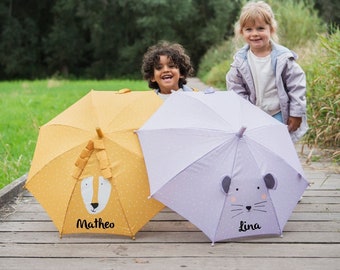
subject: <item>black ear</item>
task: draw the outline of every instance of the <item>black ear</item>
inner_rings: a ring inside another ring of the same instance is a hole
[[[231,182],[231,178],[229,176],[225,176],[222,181],[222,187],[225,193],[229,193],[228,192]]]
[[[266,185],[267,188],[270,189],[276,189],[277,184],[276,180],[272,174],[269,173],[264,176],[264,181]]]

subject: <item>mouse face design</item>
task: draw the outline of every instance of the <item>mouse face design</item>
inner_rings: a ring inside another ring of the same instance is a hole
[[[272,220],[275,220],[275,211],[270,197],[269,190],[275,190],[277,186],[277,182],[272,174],[268,174],[263,177],[264,178],[257,181],[246,179],[233,181],[229,176],[225,176],[222,180],[222,189],[226,196],[226,211],[225,215],[231,220],[232,227],[239,232],[251,235],[251,231],[260,230],[270,228]]]
[[[265,213],[267,212],[268,204],[270,199],[268,189],[276,189],[276,180],[271,174],[267,174],[262,181],[252,182],[247,183],[246,185],[242,183],[232,183],[231,178],[227,175],[222,181],[222,185],[223,191],[229,195],[228,201],[230,202],[231,210],[234,214],[232,217],[233,218],[243,214],[250,213],[255,211]],[[239,185],[242,184],[242,186]]]
[[[82,198],[88,213],[93,214],[97,214],[101,212],[106,206],[109,200],[111,192],[111,184],[108,180],[101,176],[99,178],[95,178],[92,176],[82,179],[81,184],[81,192]]]

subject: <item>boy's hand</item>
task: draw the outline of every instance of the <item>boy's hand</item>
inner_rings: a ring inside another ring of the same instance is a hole
[[[297,130],[300,126],[302,121],[302,117],[292,117],[291,115],[288,119],[288,128],[289,132],[293,132]]]

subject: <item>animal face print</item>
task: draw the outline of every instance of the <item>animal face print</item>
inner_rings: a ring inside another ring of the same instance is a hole
[[[277,182],[271,174],[267,174],[263,179],[253,180],[255,179],[244,179],[232,180],[228,175],[222,179],[222,188],[226,195],[225,217],[230,219],[230,222],[232,226],[232,230],[237,231],[245,236],[257,234],[261,231],[267,231],[277,227],[276,222],[275,210],[272,203],[269,192],[269,189],[276,189]]]
[[[223,190],[227,193],[230,191],[230,195],[231,211],[234,212],[233,218],[246,212],[258,211],[263,213],[267,212],[266,206],[270,200],[268,190],[269,187],[271,189],[276,188],[276,184],[275,180],[271,174],[265,176],[263,183],[261,181],[253,183],[251,182],[241,186],[239,185],[231,185],[231,181],[230,177],[225,177],[222,182],[222,186]],[[249,198],[253,197],[253,200],[242,198],[241,194],[245,194],[247,193],[249,194]],[[229,190],[231,186],[233,190]]]
[[[81,182],[81,194],[86,208],[89,214],[97,214],[101,212],[106,206],[110,197],[111,189],[111,184],[108,180],[101,176],[97,179],[92,176],[84,178]]]

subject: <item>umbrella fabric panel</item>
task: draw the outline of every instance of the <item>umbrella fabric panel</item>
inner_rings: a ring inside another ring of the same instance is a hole
[[[53,125],[60,125],[69,126],[74,128],[78,128],[82,130],[93,130],[93,127],[101,126],[99,120],[98,116],[97,109],[94,105],[96,98],[94,94],[97,94],[92,90],[76,102],[67,108],[62,112],[45,124],[46,126]],[[109,98],[102,104],[106,107],[105,105],[109,103]],[[101,97],[109,93],[100,93]]]
[[[61,157],[55,158],[47,164],[39,171],[34,174],[34,181],[30,180],[26,182],[25,186],[44,208],[59,231],[61,231],[65,218],[70,198],[72,194],[77,181],[72,175],[75,167],[74,166],[64,166],[69,163],[73,164],[78,156],[74,154],[81,151],[83,147],[81,146],[74,148],[74,151],[70,151]]]
[[[267,173],[271,173],[276,181],[276,185],[275,189],[270,189],[269,192],[274,205],[277,210],[277,217],[282,230],[290,215],[304,191],[307,187],[308,183],[303,174],[303,170],[298,167],[298,170],[285,160],[271,151],[252,141],[247,140],[247,145],[252,156],[253,156],[262,175],[266,175]]]
[[[92,131],[94,127],[100,127],[104,133],[111,131],[131,129],[136,129],[148,119],[147,115],[151,115],[162,103],[162,101],[153,91],[133,92],[125,94],[119,94],[119,92],[107,91],[98,91],[92,90],[82,98],[51,120],[45,125],[63,125],[84,130],[88,130]],[[129,121],[127,121],[127,115],[129,115]],[[144,109],[146,113],[141,113]]]
[[[197,92],[184,92],[189,94],[187,95],[182,95],[175,92],[163,103],[167,106],[161,106],[157,111],[157,113],[153,114],[145,124],[138,131],[146,129],[150,130],[157,129],[169,129],[174,128],[178,129],[183,128],[194,128],[201,129],[222,130],[226,132],[235,131],[233,121],[228,121],[216,113],[215,110],[207,106],[201,106],[202,104],[200,100],[196,99],[196,95],[200,96],[204,93]],[[223,108],[227,107],[224,103]]]
[[[150,184],[151,196],[158,190],[170,179],[176,176],[181,171],[185,169],[190,165],[201,158],[209,152],[235,137],[234,134],[226,134],[228,133],[212,130],[194,129],[196,128],[188,130],[180,129],[173,129],[155,130],[153,131],[140,129],[138,132],[139,139],[143,141],[142,147],[145,161],[149,169],[147,170]]]
[[[152,115],[156,110],[160,108],[163,103],[162,99],[153,91],[144,91],[140,92],[133,92],[134,95],[128,101],[121,99],[117,99],[116,103],[111,105],[111,110],[116,111],[118,106],[122,103],[122,104],[126,104],[124,108],[119,110],[119,113],[114,113],[110,120],[105,124],[106,128],[107,129],[103,128],[104,134],[106,129],[113,132],[122,131],[126,131],[130,130],[135,131],[143,125]]]
[[[267,125],[283,125],[283,124],[261,110],[250,102],[240,97],[232,91],[217,91],[212,94],[206,94],[203,92],[197,92],[173,93],[172,98],[165,101],[173,103],[176,109],[179,113],[180,117],[196,117],[196,127],[208,128],[211,122],[217,122],[216,129],[228,131],[232,130],[235,132],[239,131],[240,127],[245,126],[249,130]],[[174,106],[171,104],[166,104],[170,111],[171,110],[170,106]],[[166,107],[161,109],[166,110]],[[185,126],[190,128],[190,125]],[[183,111],[180,110],[184,107]]]
[[[192,109],[190,106],[190,114],[186,116],[189,120],[181,121],[183,128],[191,128],[192,126],[190,117],[193,117],[196,122],[195,127],[207,129],[206,122],[212,122],[216,121],[215,129],[223,131],[237,133],[242,126],[246,128],[244,135],[249,137],[266,147],[278,155],[282,156],[292,165],[297,166],[302,173],[302,167],[295,152],[295,148],[290,138],[287,126],[278,121],[255,106],[248,101],[240,97],[232,91],[226,92],[216,92],[212,94],[196,93],[185,93],[184,98],[182,92],[170,100],[177,103],[180,108],[180,102],[186,104],[190,104],[187,100],[193,100],[197,101],[195,107],[197,111],[192,113]],[[172,115],[173,119],[173,123],[176,123],[176,117],[173,113],[167,113]],[[159,127],[159,123],[154,123],[154,125],[162,129],[162,125]],[[183,106],[188,110],[189,105]],[[202,115],[206,116],[207,120],[202,117]],[[211,114],[205,113],[210,110]],[[219,121],[222,116],[223,121]],[[169,108],[170,110],[170,104],[167,104]],[[226,130],[226,122],[228,127]],[[278,137],[280,141],[278,144]]]
[[[150,219],[157,214],[160,210],[164,208],[164,205],[152,198],[149,199],[150,189],[143,156],[134,154],[128,151],[120,151],[112,145],[113,151],[108,151],[108,158],[113,161],[111,165],[112,169],[112,178],[113,186],[117,191],[117,193],[120,203],[124,210],[124,214],[128,222],[132,232],[137,232],[145,225],[145,221]],[[108,143],[109,149],[112,141]]]
[[[286,126],[282,124],[279,125],[263,127],[250,130],[246,129],[244,133],[244,137],[249,142],[251,141],[259,145],[264,149],[274,155],[279,156],[288,164],[297,171],[303,175],[303,169],[300,162],[293,143],[290,138],[288,130]]]
[[[81,151],[83,145],[87,143],[89,139],[96,136],[95,130],[90,131],[85,131],[63,126],[45,126],[45,125],[40,128],[38,138],[38,142],[35,149],[30,170],[28,176],[28,181],[47,164],[62,155],[66,152],[70,152],[74,153],[67,157],[70,162],[70,164],[74,165],[74,163],[79,154],[80,153],[76,151]]]
[[[180,172],[152,196],[157,199],[190,221],[207,235],[210,239],[214,238],[215,233],[222,211],[226,197],[222,190],[221,181],[225,171],[221,168],[221,164],[225,165],[226,169],[231,166],[228,161],[228,156],[225,151],[225,146],[220,146],[192,164]]]

